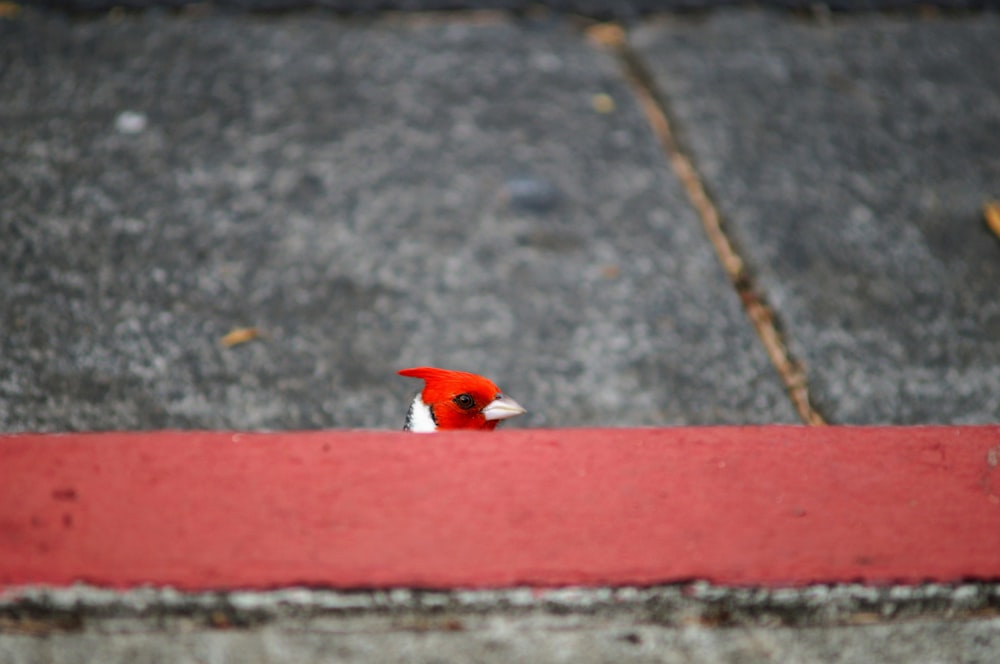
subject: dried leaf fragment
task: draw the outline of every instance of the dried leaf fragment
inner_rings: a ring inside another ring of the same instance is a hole
[[[228,348],[254,340],[262,336],[256,327],[243,327],[241,328],[234,328],[221,339],[222,345]]]
[[[219,629],[227,629],[233,626],[227,615],[222,610],[214,610],[209,617],[209,621],[212,627]]]
[[[593,43],[598,46],[609,48],[619,48],[625,43],[625,33],[622,27],[615,23],[601,23],[589,27],[586,31],[587,38]]]
[[[1000,201],[992,200],[984,203],[983,210],[984,219],[989,229],[1000,239]]]
[[[613,98],[609,95],[605,93],[599,93],[592,96],[592,105],[595,111],[602,114],[608,114],[613,112],[616,106]]]

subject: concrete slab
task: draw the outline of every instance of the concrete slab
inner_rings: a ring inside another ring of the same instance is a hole
[[[795,591],[726,590],[696,583],[690,586],[586,590],[431,593],[337,593],[292,589],[278,592],[194,595],[152,590],[114,593],[81,587],[63,591],[34,590],[14,604],[0,595],[0,663],[55,662],[428,662],[767,662],[883,662],[894,664],[951,661],[992,662],[1000,648],[999,595],[996,586],[929,586],[878,590],[861,586],[816,587]]]
[[[493,14],[377,22],[339,21],[326,15],[173,17],[153,14],[82,21],[27,11],[0,23],[0,117],[9,130],[0,135],[0,327],[0,430],[400,427],[414,384],[393,374],[401,366],[434,364],[488,374],[531,411],[516,426],[641,425],[795,421],[794,413],[612,59],[592,49],[560,19],[515,23]],[[258,326],[265,338],[226,349],[219,341],[232,328]]]
[[[608,662],[663,664],[695,662],[718,663],[840,662],[845,663],[928,664],[940,662],[991,662],[1000,650],[1000,618],[971,621],[923,621],[882,625],[796,629],[763,627],[720,629],[695,624],[679,628],[639,623],[619,617],[494,615],[459,619],[452,616],[409,623],[395,618],[373,617],[306,626],[296,620],[250,629],[212,629],[185,627],[152,630],[138,626],[95,627],[79,633],[57,633],[44,636],[0,635],[0,664],[100,662],[104,664],[238,662],[248,664],[308,664],[316,662],[437,664],[456,663],[508,664],[513,662],[602,664]]]
[[[1000,244],[982,223],[981,205],[1000,193],[1000,16],[989,14],[942,17],[838,17],[821,22],[757,11],[729,11],[698,19],[671,18],[642,25],[632,36],[633,45],[649,66],[753,273],[786,329],[793,352],[807,363],[812,396],[820,412],[835,423],[995,422],[1000,412]]]
[[[250,11],[298,10],[316,7],[351,13],[369,13],[380,10],[424,11],[466,9],[503,9],[522,12],[536,10],[541,7],[600,18],[630,19],[640,15],[654,12],[704,10],[740,4],[732,0],[215,0],[212,4],[229,10]],[[968,9],[975,10],[1000,6],[997,0],[826,0],[822,5],[836,11],[864,11],[909,10],[932,7],[954,10]],[[33,0],[39,4],[80,12],[106,11],[118,7],[141,9],[174,8],[198,4],[198,0]],[[815,10],[818,5],[810,0],[765,0],[753,4],[775,6],[782,9]]]

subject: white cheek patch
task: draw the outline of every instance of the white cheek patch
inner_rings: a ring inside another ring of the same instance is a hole
[[[404,429],[416,433],[429,433],[437,431],[437,425],[433,417],[430,407],[425,404],[422,399],[420,394],[418,393],[413,400],[408,411],[406,422]]]

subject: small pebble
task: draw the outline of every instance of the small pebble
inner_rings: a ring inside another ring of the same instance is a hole
[[[529,176],[519,176],[508,179],[504,186],[504,193],[509,205],[513,208],[532,212],[543,213],[554,209],[559,203],[560,193],[555,184],[548,180],[541,178]]]
[[[124,111],[119,113],[115,120],[115,127],[120,133],[132,135],[141,133],[146,129],[148,122],[147,117],[144,113],[133,111]]]

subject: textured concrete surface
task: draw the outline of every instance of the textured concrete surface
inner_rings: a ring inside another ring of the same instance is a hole
[[[435,593],[336,593],[291,589],[278,592],[186,595],[167,590],[143,590],[122,594],[79,587],[62,591],[28,590],[15,602],[0,595],[0,663],[57,662],[448,662],[840,662],[992,662],[1000,650],[1000,589],[993,585],[929,586],[877,590],[861,586],[812,587],[799,590],[731,590],[698,584],[645,589],[590,590],[570,589],[539,593],[529,590]]]
[[[611,58],[594,50],[561,20],[512,23],[495,15],[365,23],[316,16],[175,18],[153,15],[85,21],[28,12],[0,24],[0,116],[9,130],[0,135],[0,235],[4,260],[0,264],[0,426],[2,430],[399,427],[417,383],[393,375],[398,367],[432,364],[487,374],[530,410],[512,426],[644,425],[796,421],[780,384]],[[267,338],[227,349],[219,341],[231,328],[257,325]],[[614,109],[595,110],[594,95],[609,95]]]
[[[633,34],[633,44],[652,72],[751,269],[787,331],[794,353],[808,364],[808,378],[818,409],[834,423],[992,422],[1000,415],[1000,243],[982,223],[981,205],[1000,193],[1000,15],[987,14],[948,18],[855,17],[813,22],[762,12],[722,12],[701,20],[671,19],[645,24]]]
[[[520,12],[535,11],[542,7],[561,12],[570,12],[603,19],[632,19],[655,12],[702,10],[739,5],[767,6],[808,11],[871,11],[927,9],[936,7],[951,10],[994,8],[1000,6],[1000,0],[825,0],[822,4],[810,0],[662,0],[214,0],[211,4],[228,10],[261,11],[319,8],[354,14],[363,14],[381,10],[434,10],[501,9]],[[28,0],[27,4],[36,4],[48,7],[84,12],[105,11],[117,7],[138,9],[161,8],[180,8],[200,5],[200,0]]]
[[[101,662],[105,664],[237,662],[243,664],[296,664],[305,662],[458,663],[508,664],[512,662],[577,663],[637,662],[664,664],[699,662],[765,663],[774,662],[836,662],[866,664],[875,661],[915,664],[949,662],[988,664],[1000,653],[1000,618],[953,622],[923,621],[843,627],[795,628],[748,627],[721,629],[695,624],[678,627],[639,623],[618,616],[540,615],[493,615],[486,616],[425,618],[414,621],[377,617],[315,621],[288,620],[249,630],[198,628],[183,625],[151,632],[141,624],[104,626],[78,633],[57,633],[46,636],[0,635],[0,664],[50,664]]]

